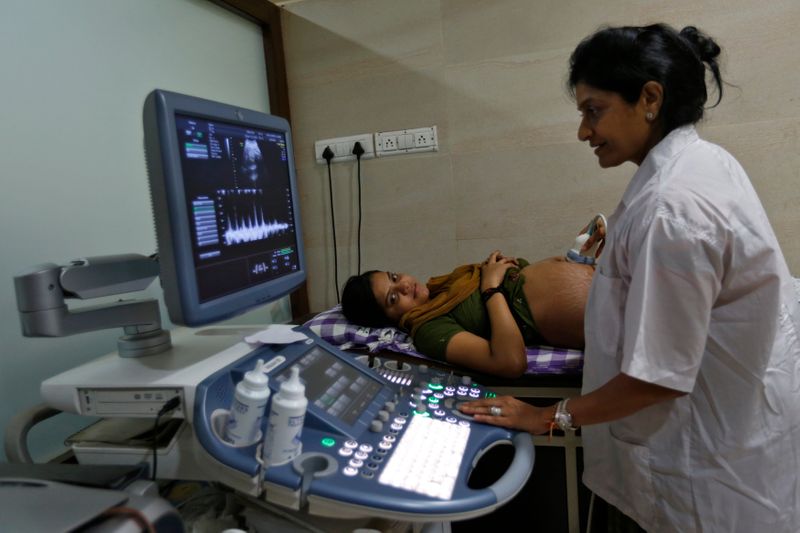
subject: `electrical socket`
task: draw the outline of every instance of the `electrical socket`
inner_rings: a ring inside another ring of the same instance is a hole
[[[321,156],[326,147],[330,147],[334,154],[332,163],[356,160],[356,156],[352,152],[356,142],[359,142],[364,150],[361,159],[369,159],[375,157],[375,151],[372,134],[369,133],[350,136],[320,140],[315,142],[315,156],[317,163],[326,164],[326,160]]]
[[[383,132],[377,132],[375,135],[375,143],[376,155],[379,157],[391,155],[397,155],[409,153],[438,151],[438,143],[437,126],[412,129]]]
[[[378,149],[384,151],[393,151],[397,150],[398,146],[398,141],[397,136],[393,135],[386,134],[381,136],[381,139],[378,144]]]
[[[429,147],[435,145],[438,147],[437,130],[436,126],[429,128],[421,128],[414,136],[414,145],[417,147]]]

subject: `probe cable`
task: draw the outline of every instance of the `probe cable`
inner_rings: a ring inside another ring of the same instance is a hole
[[[180,396],[175,396],[166,402],[158,412],[156,416],[153,430],[152,443],[153,465],[151,476],[152,481],[156,481],[157,465],[157,452],[158,430],[159,421],[160,417],[176,408],[180,405]]]

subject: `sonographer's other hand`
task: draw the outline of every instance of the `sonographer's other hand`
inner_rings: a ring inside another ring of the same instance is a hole
[[[518,266],[516,258],[506,257],[497,249],[481,264],[481,291],[491,288],[498,287],[503,281],[506,271],[510,268]]]
[[[590,236],[580,249],[580,253],[582,254],[589,250],[597,243],[600,243],[595,253],[595,257],[599,257],[604,247],[606,234],[607,230],[605,218],[601,215],[598,215],[578,233],[580,235],[588,232],[594,224],[594,228]]]
[[[553,418],[554,410],[553,406],[542,408],[536,407],[521,401],[511,396],[502,396],[493,398],[488,398],[464,403],[459,406],[459,410],[466,414],[474,416],[476,421],[494,425],[528,432],[532,434],[540,434],[548,432]]]

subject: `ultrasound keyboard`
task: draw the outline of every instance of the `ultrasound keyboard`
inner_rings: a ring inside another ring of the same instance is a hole
[[[409,424],[401,440],[378,480],[381,484],[412,491],[432,497],[447,500],[451,498],[459,474],[470,432],[469,424],[455,424],[416,415]]]
[[[524,485],[533,469],[534,451],[530,435],[476,422],[456,408],[460,402],[494,395],[470,378],[418,365],[391,361],[367,365],[366,356],[359,359],[332,346],[305,330],[309,340],[284,346],[265,345],[202,381],[196,388],[193,427],[203,452],[209,457],[220,482],[291,509],[305,509],[313,515],[346,518],[374,516],[420,522],[462,520],[486,514],[510,500]],[[288,464],[265,468],[257,459],[260,443],[235,449],[219,437],[215,422],[229,405],[236,386],[258,358],[269,367],[269,384],[274,390],[296,365],[306,386],[308,409],[302,434],[302,453]],[[498,444],[513,445],[515,455],[509,468],[490,487],[474,489],[467,484],[472,469],[486,451]]]

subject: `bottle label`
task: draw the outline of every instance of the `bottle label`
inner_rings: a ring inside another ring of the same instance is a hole
[[[238,413],[245,414],[246,414],[249,409],[249,406],[239,401],[240,400],[235,400],[233,406],[232,405],[232,410]]]
[[[270,466],[274,466],[286,463],[302,453],[302,443],[301,438],[305,414],[297,416],[288,416],[284,414],[272,411],[270,415],[268,430],[265,437],[263,456],[264,461]]]
[[[231,406],[231,410],[226,424],[225,431],[224,440],[232,444],[239,445],[244,445],[253,443],[257,439],[266,404],[266,402],[255,406],[249,405],[235,398]]]

